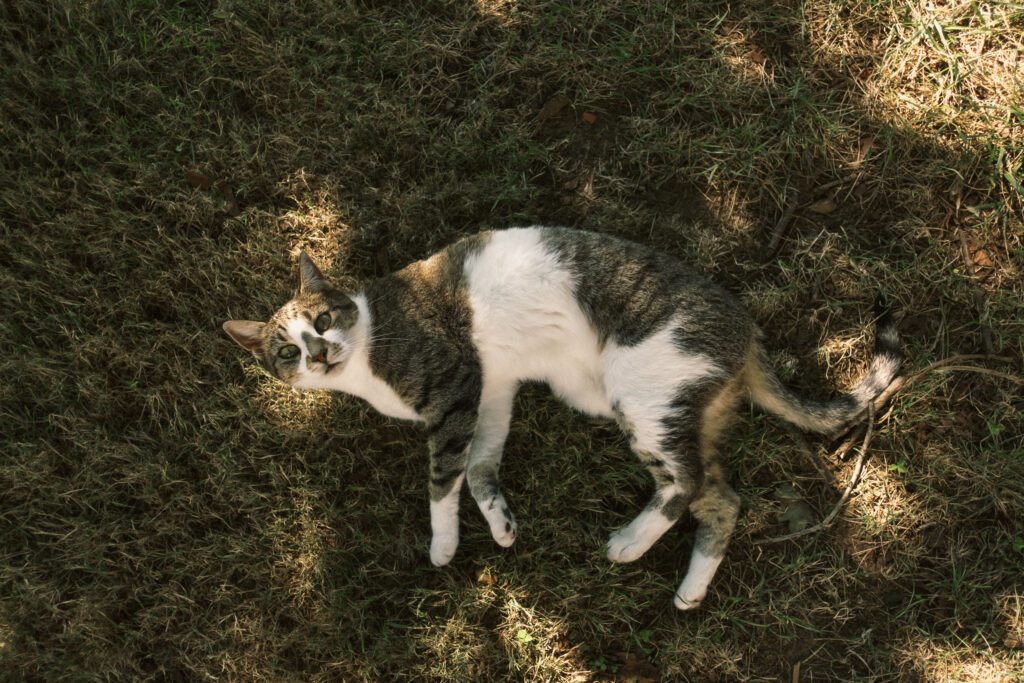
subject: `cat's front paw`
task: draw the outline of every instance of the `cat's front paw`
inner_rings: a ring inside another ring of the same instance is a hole
[[[610,561],[620,563],[632,562],[642,556],[649,546],[635,538],[634,534],[630,532],[630,527],[626,527],[611,534],[607,546],[607,556]]]
[[[447,565],[453,557],[457,548],[459,540],[457,533],[436,533],[432,536],[430,551],[430,558],[433,565],[438,567]]]
[[[515,542],[517,531],[517,524],[510,512],[498,529],[492,527],[492,534],[496,542],[503,547],[509,547]]]
[[[503,547],[509,547],[514,543],[517,533],[517,524],[513,514],[503,497],[499,495],[480,507],[487,520],[493,537],[498,544]]]

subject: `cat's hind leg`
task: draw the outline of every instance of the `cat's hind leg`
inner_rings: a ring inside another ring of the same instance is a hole
[[[735,414],[735,405],[742,387],[742,378],[736,376],[716,391],[704,407],[700,429],[700,451],[703,470],[703,485],[690,506],[690,511],[699,522],[688,570],[674,597],[674,605],[683,611],[700,605],[705,596],[709,585],[723,559],[725,550],[736,523],[740,509],[740,498],[727,483],[725,473],[718,461],[719,442]]]
[[[719,472],[708,472],[701,495],[691,503],[690,510],[699,523],[688,571],[674,597],[674,605],[683,611],[699,606],[706,594],[708,586],[723,559],[728,541],[734,529],[740,508],[739,496],[727,485]]]
[[[628,525],[612,533],[607,546],[607,556],[613,562],[630,562],[636,560],[645,552],[679,519],[689,506],[690,500],[700,483],[701,470],[696,448],[666,449],[666,430],[659,415],[663,411],[657,411],[647,407],[639,411],[632,411],[620,405],[616,411],[619,423],[630,437],[631,447],[653,477],[656,489],[649,503]]]
[[[611,348],[605,355],[606,367],[605,380],[614,415],[623,431],[629,436],[631,448],[653,476],[656,489],[648,505],[630,524],[612,534],[608,544],[608,558],[616,563],[636,560],[657,541],[683,514],[702,483],[703,470],[700,457],[701,422],[704,406],[722,382],[721,369],[706,356],[680,352],[672,326],[653,334],[636,346]]]
[[[479,411],[477,424],[470,450],[467,468],[467,479],[471,493],[488,523],[492,536],[501,547],[510,547],[516,539],[517,527],[515,518],[500,489],[498,472],[511,417],[513,399],[517,388],[515,384],[485,380]]]

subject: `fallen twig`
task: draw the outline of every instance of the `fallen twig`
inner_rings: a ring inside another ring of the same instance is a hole
[[[927,374],[936,370],[944,369],[957,363],[970,360],[987,360],[1007,363],[1012,362],[1013,358],[984,354],[959,354],[934,362],[907,378],[906,386],[908,386]],[[1021,378],[981,367],[957,365],[954,369],[962,371],[972,371],[984,373],[993,373],[1016,382],[1020,382]]]
[[[873,432],[875,412],[874,403],[870,403],[868,409],[867,429],[851,479],[840,499],[826,517],[819,523],[806,529],[775,537],[760,539],[752,543],[756,545],[779,542],[796,538],[819,531],[829,526],[834,520],[856,486],[862,473],[864,462]]]
[[[911,375],[904,377],[897,377],[874,401],[874,410],[879,411],[887,403],[896,392],[909,387],[923,377],[935,371],[943,370],[956,371],[966,371],[992,375],[1019,384],[1024,384],[1024,378],[978,366],[966,365],[956,365],[965,361],[978,360],[985,360],[1008,363],[1014,360],[1008,357],[984,354],[958,354],[934,362]],[[849,426],[844,432],[837,434],[833,438],[838,439],[849,433],[848,438],[837,448],[833,456],[843,461],[858,439],[861,420]]]
[[[991,329],[988,320],[988,309],[980,287],[980,283],[972,256],[966,240],[962,232],[958,230],[957,232],[962,246],[962,250],[968,273],[975,284],[973,292],[973,298],[979,317],[979,323],[983,345],[985,352],[990,355],[995,353]]]
[[[795,212],[799,205],[799,190],[794,190],[787,207],[773,230],[768,246],[769,259],[773,257],[785,233],[786,229],[791,221]]]
[[[783,427],[789,434],[803,455],[813,466],[817,468],[822,478],[826,484],[830,485],[834,483],[834,475],[830,470],[815,453],[801,432],[788,423],[783,422]]]
[[[896,377],[868,406],[866,413],[866,430],[851,480],[839,501],[822,521],[815,525],[803,530],[775,537],[765,538],[754,541],[753,546],[789,540],[821,530],[830,525],[858,482],[861,474],[868,447],[873,434],[876,411],[886,404],[896,392],[910,386],[919,379],[932,372],[940,370],[976,372],[995,376],[1024,386],[1024,378],[984,367],[956,364],[970,360],[986,360],[1000,362],[1013,362],[1011,358],[986,354],[958,354],[932,363],[908,377]],[[861,421],[850,427],[855,431],[834,454],[842,460],[855,442]],[[801,448],[809,451],[805,441]]]
[[[1018,384],[1024,385],[1024,377],[1013,375],[988,368],[969,365],[949,365],[939,368],[935,370],[950,371],[973,372],[997,377]]]
[[[898,376],[875,398],[872,404],[874,411],[880,411],[895,393],[906,385],[906,380],[903,376]],[[845,460],[847,455],[857,440],[863,419],[861,419],[846,429],[849,436],[839,448],[838,447],[832,456],[839,460]],[[836,438],[843,435],[839,433]]]

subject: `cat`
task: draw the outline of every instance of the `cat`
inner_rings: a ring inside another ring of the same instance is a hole
[[[829,433],[853,422],[896,375],[902,362],[894,323],[879,321],[874,358],[865,377],[847,394],[833,401],[805,400],[786,389],[772,372],[755,322],[731,294],[659,251],[601,233],[537,226],[485,232],[464,238],[427,259],[369,283],[358,293],[345,293],[332,286],[305,252],[300,253],[300,291],[266,322],[227,321],[222,328],[281,381],[301,390],[337,390],[363,398],[383,414],[425,424],[429,454],[430,560],[439,567],[451,561],[459,541],[458,499],[465,480],[497,543],[507,548],[516,540],[516,520],[500,488],[498,472],[517,388],[524,382],[543,381],[566,403],[584,413],[614,419],[655,481],[654,497],[633,521],[610,536],[606,553],[611,562],[632,562],[650,548],[688,509],[698,522],[690,564],[673,600],[682,611],[699,606],[722,559],[740,509],[740,500],[728,483],[717,452],[738,400],[746,393],[759,406],[806,430]]]

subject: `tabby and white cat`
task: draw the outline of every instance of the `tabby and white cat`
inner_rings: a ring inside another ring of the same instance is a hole
[[[627,436],[632,449],[653,476],[656,489],[650,503],[631,523],[610,535],[606,556],[617,563],[636,560],[689,509],[699,523],[688,571],[673,600],[681,610],[701,603],[735,526],[740,504],[717,459],[718,446],[738,400],[746,394],[762,407],[804,429],[829,433],[857,418],[894,377],[901,363],[895,326],[888,323],[878,329],[876,355],[866,376],[847,394],[834,401],[804,400],[783,387],[769,368],[754,322],[734,297],[661,252],[602,234],[559,228],[531,227],[480,233],[349,294],[332,287],[304,251],[300,257],[301,291],[266,322],[228,321],[223,329],[281,380],[296,388],[337,390],[361,397],[386,415],[425,423],[428,441],[432,563],[439,566],[450,562],[459,541],[458,500],[465,479],[499,546],[510,546],[516,538],[516,521],[500,489],[498,471],[515,395],[522,382],[543,381],[566,403],[586,413],[615,419]]]

